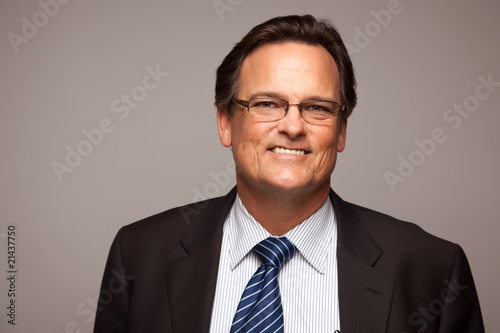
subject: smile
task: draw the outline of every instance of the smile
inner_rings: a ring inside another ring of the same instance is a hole
[[[298,149],[298,150],[293,149],[289,149],[280,147],[276,147],[270,150],[274,153],[281,154],[301,155],[307,154],[305,150]]]

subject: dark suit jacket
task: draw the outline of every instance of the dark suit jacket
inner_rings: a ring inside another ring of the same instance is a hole
[[[417,226],[346,202],[332,191],[330,195],[338,224],[338,271],[341,333],[389,332],[393,333],[424,332],[455,333],[459,332],[480,333],[484,331],[479,304],[470,269],[464,253],[459,246],[430,235]],[[216,284],[221,247],[223,224],[235,198],[236,190],[232,189],[229,195],[169,210],[124,227],[118,233],[112,245],[104,273],[94,331],[106,333],[119,332],[184,332],[189,333],[208,332]]]

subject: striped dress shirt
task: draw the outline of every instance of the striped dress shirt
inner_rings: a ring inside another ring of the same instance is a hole
[[[328,198],[319,210],[283,236],[287,237],[296,247],[298,251],[281,269],[278,278],[281,293],[284,316],[284,332],[288,333],[333,332],[340,329],[338,297],[336,245],[337,241],[335,216],[331,202]],[[243,292],[248,282],[260,265],[260,261],[252,249],[258,243],[271,235],[247,212],[238,195],[224,223],[222,244],[214,302],[210,327],[210,333],[218,333],[229,332],[233,318]]]

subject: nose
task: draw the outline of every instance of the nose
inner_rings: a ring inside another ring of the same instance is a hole
[[[289,137],[294,138],[305,134],[305,122],[303,119],[299,110],[299,105],[295,104],[289,104],[289,108],[284,118],[281,119],[278,123],[278,130],[281,132],[286,133]]]

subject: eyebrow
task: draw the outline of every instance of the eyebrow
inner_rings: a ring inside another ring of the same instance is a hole
[[[283,94],[275,92],[261,91],[262,92],[258,92],[251,94],[249,98],[268,97],[276,98],[285,99],[285,97]]]
[[[279,92],[261,91],[257,92],[250,95],[249,99],[251,98],[268,97],[275,98],[279,98],[287,101],[287,97],[283,94]],[[303,100],[303,101],[316,100],[331,101],[336,102],[334,98],[328,98],[322,97],[318,95],[311,95],[304,99]]]

